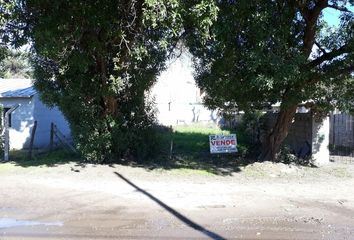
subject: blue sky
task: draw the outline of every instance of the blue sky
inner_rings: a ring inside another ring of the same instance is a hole
[[[327,22],[331,25],[334,26],[338,26],[339,24],[340,11],[336,10],[332,8],[328,8],[324,9],[324,17],[326,21]],[[349,7],[348,5],[348,9],[354,12],[354,7]]]

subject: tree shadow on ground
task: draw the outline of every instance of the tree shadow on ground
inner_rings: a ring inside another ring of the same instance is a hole
[[[177,131],[173,133],[166,131],[161,133],[160,140],[159,153],[149,159],[123,159],[118,162],[110,162],[106,164],[112,167],[117,163],[122,165],[147,169],[149,171],[161,169],[166,170],[179,170],[183,171],[194,170],[201,171],[208,174],[223,176],[229,176],[236,172],[240,172],[242,167],[254,162],[245,158],[238,153],[226,154],[210,154],[209,149],[209,131],[198,132],[196,131],[181,132]],[[10,160],[18,166],[25,167],[34,167],[38,166],[53,167],[63,164],[74,162],[79,166],[83,166],[87,163],[79,156],[69,152],[64,149],[48,152],[35,152],[34,156],[30,161],[28,157],[28,151],[15,151],[10,153]]]
[[[32,158],[28,158],[28,151],[24,150],[18,150],[10,152],[10,163],[15,163],[15,165],[23,167],[37,167],[39,166],[54,167],[58,165],[64,164],[72,162],[75,162],[79,164],[82,162],[81,158],[77,155],[67,151],[63,149],[57,149],[53,151],[36,151]]]
[[[250,159],[246,158],[240,153],[211,154],[209,148],[209,134],[207,131],[202,133],[200,132],[181,132],[177,131],[173,133],[167,133],[162,136],[161,150],[159,155],[149,160],[139,161],[122,161],[122,165],[128,165],[134,167],[141,167],[150,170],[154,170],[158,169],[169,170],[180,169],[205,171],[206,173],[223,176],[228,176],[241,171],[241,167],[243,167],[254,162]]]

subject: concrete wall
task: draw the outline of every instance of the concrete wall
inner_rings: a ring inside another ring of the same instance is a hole
[[[312,142],[312,156],[315,161],[317,165],[320,165],[329,163],[329,158],[330,154],[329,149],[329,136],[330,124],[329,117],[324,117],[326,118],[318,119],[314,118],[312,122],[312,133],[313,137]]]
[[[329,163],[329,135],[330,125],[329,116],[321,119],[317,119],[310,113],[297,113],[294,120],[284,144],[290,147],[297,156],[301,156],[304,150],[308,148],[311,151],[312,157],[317,165],[320,165]],[[277,114],[275,113],[267,114],[265,127],[270,130],[274,125],[276,120]]]

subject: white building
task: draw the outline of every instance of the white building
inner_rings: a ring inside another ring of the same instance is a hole
[[[154,98],[158,109],[157,118],[160,124],[167,125],[186,124],[194,122],[216,122],[218,119],[217,115],[215,111],[211,111],[202,105],[202,98],[200,90],[196,85],[193,75],[194,70],[192,64],[191,56],[187,53],[183,53],[181,56],[170,61],[166,70],[162,72],[158,78],[157,82],[152,89],[151,94]]]
[[[58,128],[66,137],[70,138],[71,135],[69,125],[61,112],[57,107],[49,108],[40,101],[39,95],[32,85],[32,81],[29,79],[0,79],[0,105],[4,108],[4,113],[12,107],[18,105],[17,109],[9,115],[9,127],[10,149],[20,149],[27,148],[29,145],[32,129],[36,120],[37,122],[37,127],[35,135],[33,148],[45,148],[49,146],[50,140],[50,135],[51,123],[54,123]]]

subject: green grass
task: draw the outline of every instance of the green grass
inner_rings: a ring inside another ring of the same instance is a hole
[[[216,134],[230,134],[230,131],[226,130],[223,130],[218,127],[214,125],[206,125],[197,124],[193,125],[182,125],[174,127],[173,142],[174,142],[175,152],[194,153],[198,153],[202,152],[206,153],[209,152],[209,135]]]
[[[28,159],[28,152],[23,150],[19,150],[13,151],[10,152],[10,161],[15,163],[17,165],[22,167],[41,166],[55,166],[59,164],[63,164],[71,162],[76,162],[81,161],[79,157],[67,151],[60,149],[50,152],[44,152],[33,154],[35,155],[31,158],[33,159]]]
[[[173,127],[173,133],[166,130],[160,133],[162,142],[161,147],[161,153],[158,158],[153,159],[144,163],[145,167],[151,170],[167,170],[178,174],[187,175],[193,174],[202,175],[230,175],[234,172],[240,171],[240,166],[248,164],[248,160],[245,159],[242,154],[237,153],[227,154],[210,154],[209,139],[209,135],[216,134],[225,134],[235,133],[228,130],[224,130],[213,124],[194,124],[190,125],[180,125]],[[173,146],[172,157],[170,154],[171,142]]]

